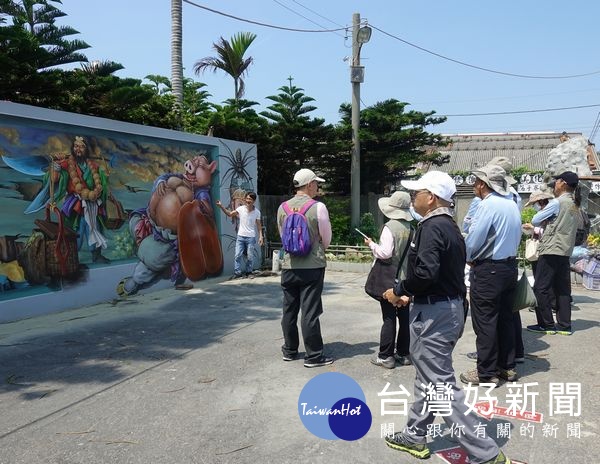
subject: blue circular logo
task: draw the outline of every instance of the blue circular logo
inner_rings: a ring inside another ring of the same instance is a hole
[[[300,394],[298,402],[298,412],[303,425],[312,433],[318,437],[330,440],[342,439],[348,441],[356,440],[363,437],[369,431],[372,421],[371,411],[366,404],[364,392],[355,380],[344,374],[333,372],[327,372],[316,376],[305,385]]]

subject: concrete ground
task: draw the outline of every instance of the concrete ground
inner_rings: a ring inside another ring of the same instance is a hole
[[[413,394],[414,367],[410,366],[387,370],[368,363],[378,347],[380,316],[379,304],[364,294],[365,273],[328,272],[326,276],[322,329],[327,353],[337,359],[331,366],[306,370],[301,359],[288,363],[281,360],[281,292],[277,275],[233,282],[218,279],[200,283],[191,291],[163,290],[122,300],[0,325],[0,464],[64,463],[329,463],[416,463],[417,459],[386,447],[381,437],[384,426],[401,430],[406,416],[381,414],[379,395],[389,381],[392,387],[403,386]],[[600,293],[574,286],[573,336],[524,334],[527,360],[517,367],[522,380],[534,394],[537,411],[543,414],[543,423],[495,417],[487,424],[489,434],[496,437],[496,425],[509,421],[511,437],[497,440],[510,458],[529,463],[567,462],[578,463],[599,463],[600,381],[596,364],[600,358]],[[320,440],[305,429],[298,415],[298,397],[304,385],[318,374],[332,371],[346,374],[356,380],[364,392],[374,421],[365,437],[353,442]],[[474,350],[474,336],[469,320],[466,329],[454,352],[456,374],[476,366],[465,354]],[[446,435],[433,441],[432,451],[457,446]],[[508,383],[495,390],[499,406],[507,406]],[[534,313],[522,310],[523,325],[535,323]],[[445,462],[434,455],[430,462]],[[450,462],[460,462],[457,454]]]

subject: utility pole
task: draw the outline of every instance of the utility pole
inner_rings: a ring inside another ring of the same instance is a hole
[[[351,176],[351,227],[359,227],[360,215],[360,140],[359,136],[360,116],[360,77],[355,74],[360,65],[360,47],[358,41],[358,32],[360,24],[360,13],[354,13],[353,18],[352,41],[352,57],[351,72],[352,94],[352,110],[351,115],[352,137]]]
[[[352,227],[358,227],[360,220],[360,140],[359,136],[360,118],[360,85],[364,80],[364,67],[360,65],[360,51],[363,44],[369,41],[371,33],[371,28],[367,26],[360,27],[360,13],[354,13],[353,18],[352,41],[352,61],[350,69],[352,88],[352,112],[351,116],[352,132],[351,180],[351,223]]]

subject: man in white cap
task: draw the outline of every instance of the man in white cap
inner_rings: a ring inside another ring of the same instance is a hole
[[[514,382],[518,377],[515,368],[516,347],[515,332],[515,322],[512,309],[517,281],[517,266],[516,255],[521,236],[521,221],[519,211],[515,202],[507,197],[509,187],[504,169],[496,165],[487,165],[472,172],[477,177],[473,187],[475,195],[481,199],[472,222],[466,239],[467,261],[471,266],[470,302],[473,327],[476,335],[477,361],[477,369],[460,374],[461,381],[475,385],[482,383],[499,384],[499,377]]]
[[[318,184],[325,181],[309,169],[301,169],[295,173],[293,180],[296,195],[279,207],[277,215],[278,228],[281,236],[287,214],[286,210],[301,211],[306,208],[305,214],[309,229],[311,248],[307,255],[302,256],[285,253],[282,266],[281,283],[283,294],[283,313],[281,322],[284,339],[282,350],[284,361],[294,361],[298,355],[299,337],[297,322],[299,313],[301,310],[301,327],[305,351],[304,366],[308,368],[324,366],[333,363],[333,358],[324,355],[319,318],[323,311],[321,298],[326,264],[325,252],[331,241],[332,234],[328,211],[324,204],[313,200],[319,189]]]
[[[413,205],[416,212],[422,216],[408,254],[407,277],[385,292],[383,297],[396,306],[406,305],[412,297],[413,302],[409,314],[411,343],[410,347],[411,357],[416,373],[413,402],[408,413],[407,424],[403,431],[385,438],[386,444],[393,449],[404,451],[420,459],[428,458],[431,454],[427,444],[428,432],[437,415],[441,415],[448,427],[460,427],[463,433],[455,436],[460,445],[468,454],[471,463],[486,464],[507,464],[511,462],[489,436],[475,433],[479,419],[466,409],[464,391],[457,386],[452,361],[452,352],[463,331],[465,318],[463,302],[466,292],[464,281],[464,271],[466,256],[464,240],[453,218],[452,198],[456,191],[455,183],[448,174],[437,171],[430,171],[416,181],[401,181],[402,186],[413,192]],[[423,390],[429,385],[444,385],[451,397],[451,414],[435,414],[427,405],[427,391]]]

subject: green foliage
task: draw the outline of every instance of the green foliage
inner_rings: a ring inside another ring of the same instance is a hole
[[[471,173],[470,171],[464,171],[458,170],[456,171],[452,171],[448,173],[451,177],[460,176],[464,178],[462,179],[466,179]]]
[[[375,219],[372,213],[368,212],[363,214],[359,222],[359,229],[369,237],[370,237],[374,240],[377,240],[378,228],[376,224]],[[361,242],[362,245],[362,239]]]
[[[345,198],[325,197],[321,200],[327,206],[332,227],[332,244],[350,244],[356,242],[356,233],[352,233],[351,225],[350,204],[350,198]]]
[[[531,221],[533,217],[536,213],[535,209],[531,207],[527,207],[522,210],[521,215],[521,221],[523,224],[527,223],[531,223]]]
[[[267,97],[273,104],[260,114],[271,121],[269,125],[270,137],[270,151],[261,150],[261,163],[259,167],[259,185],[268,187],[268,194],[285,194],[289,192],[291,186],[289,180],[299,167],[308,167],[326,176],[331,191],[331,178],[329,177],[331,162],[339,152],[340,148],[336,131],[333,126],[324,124],[324,120],[320,118],[312,118],[307,115],[317,107],[307,104],[315,100],[311,97],[307,96],[303,93],[303,89],[292,84],[293,78],[288,77],[289,84],[279,88],[281,93]],[[343,164],[337,163],[336,169],[340,169]],[[343,174],[348,178],[348,171]]]
[[[382,192],[385,186],[393,183],[417,162],[429,162],[439,166],[448,161],[448,156],[442,156],[435,148],[447,145],[441,135],[427,133],[425,127],[443,123],[446,117],[434,117],[435,112],[406,111],[407,103],[393,99],[389,99],[361,110],[360,138],[361,142],[361,191],[366,192]],[[340,109],[342,124],[350,135],[351,127],[351,106],[345,103]]]
[[[544,172],[542,171],[534,171],[529,168],[529,167],[522,165],[524,166],[519,166],[512,169],[509,173],[510,175],[518,181],[521,177],[522,175],[527,174],[541,174]]]
[[[227,41],[222,37],[213,45],[217,56],[200,59],[194,66],[194,72],[200,73],[206,70],[223,71],[233,77],[235,85],[234,98],[218,105],[209,102],[205,84],[183,79],[183,103],[180,109],[176,106],[171,82],[167,77],[149,74],[145,83],[137,79],[119,78],[113,74],[123,66],[110,60],[90,63],[71,71],[53,68],[59,64],[88,61],[79,51],[89,47],[84,41],[66,40],[78,32],[73,28],[56,26],[54,20],[66,15],[54,6],[59,0],[0,0],[0,99],[78,113],[110,118],[135,123],[205,134],[211,129],[213,136],[257,144],[258,148],[258,179],[252,180],[259,194],[287,194],[291,192],[291,178],[296,170],[303,167],[311,168],[327,179],[326,191],[346,194],[350,192],[350,168],[352,142],[349,105],[342,105],[340,113],[343,121],[337,125],[325,124],[323,119],[310,117],[309,113],[316,109],[313,98],[304,94],[302,88],[294,85],[290,76],[289,83],[279,88],[280,93],[266,97],[273,103],[261,112],[253,108],[257,103],[241,99],[244,88],[243,80],[253,59],[244,56],[257,36],[251,33],[237,33]],[[383,191],[383,186],[393,181],[417,161],[439,163],[445,161],[435,149],[443,144],[442,137],[425,132],[424,127],[444,122],[445,118],[434,117],[434,112],[405,111],[408,104],[392,99],[364,109],[361,115],[361,171],[362,191]],[[334,242],[349,243],[356,238],[350,229],[349,206],[334,218]]]
[[[213,44],[213,48],[217,53],[217,57],[206,57],[199,60],[195,63],[193,69],[198,76],[206,70],[215,72],[219,70],[223,71],[234,79],[234,99],[239,100],[244,95],[245,83],[242,78],[253,61],[253,57],[244,58],[245,53],[256,38],[255,34],[247,32],[238,32],[229,41],[221,37],[219,41]]]

